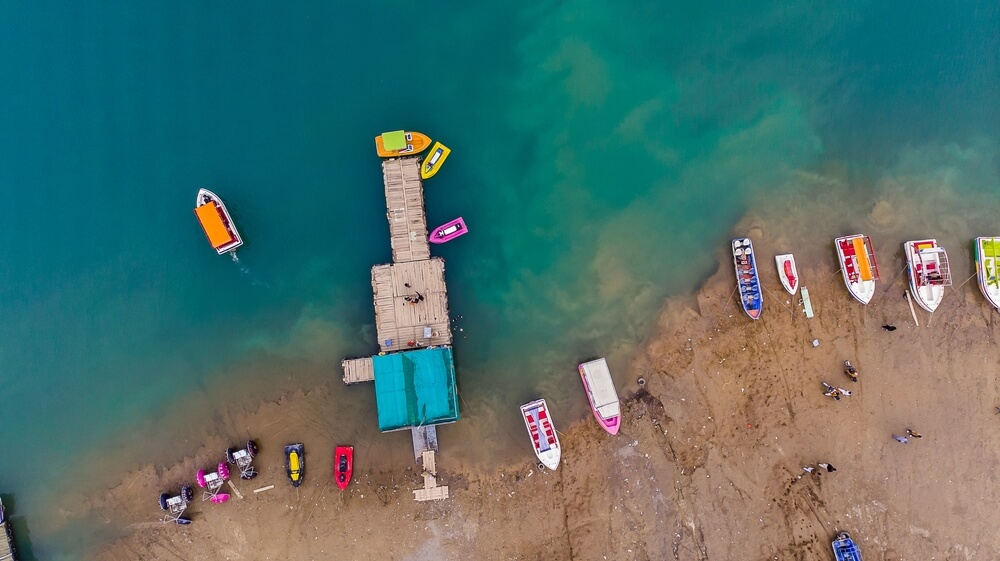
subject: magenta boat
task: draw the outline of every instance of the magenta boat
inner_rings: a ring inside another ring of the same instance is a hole
[[[429,242],[439,244],[447,242],[467,233],[467,228],[463,218],[459,217],[433,230],[429,238]]]
[[[601,358],[578,365],[578,367],[588,399],[595,417],[601,426],[611,435],[617,434],[620,426],[620,402],[610,372],[605,359]]]

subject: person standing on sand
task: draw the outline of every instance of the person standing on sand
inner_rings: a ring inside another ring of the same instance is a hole
[[[900,436],[893,434],[892,437],[898,442],[903,444],[907,444],[908,443],[908,439],[906,437]]]
[[[908,428],[906,430],[907,437],[908,436],[912,438],[922,438],[922,434],[915,432]]]
[[[840,400],[840,390],[830,385],[823,381],[824,391],[824,395],[831,397],[838,401]]]

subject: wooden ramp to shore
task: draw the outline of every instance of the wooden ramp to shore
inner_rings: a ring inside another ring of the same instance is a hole
[[[452,339],[446,285],[444,279],[444,259],[434,258],[417,261],[378,265],[372,267],[372,282],[376,320],[376,329],[380,352],[391,352],[421,347],[451,345]]]
[[[430,259],[430,254],[422,184],[420,176],[420,157],[385,159],[382,164],[388,219],[390,227],[390,239],[393,263],[402,263]]]
[[[424,486],[422,489],[414,490],[414,500],[421,502],[433,500],[442,500],[449,498],[449,488],[446,486],[437,486],[435,451],[431,450],[426,450],[422,455]]]
[[[349,385],[354,383],[374,381],[374,370],[372,357],[361,357],[363,358],[348,359],[342,360],[342,367],[344,372],[343,379],[344,383]]]

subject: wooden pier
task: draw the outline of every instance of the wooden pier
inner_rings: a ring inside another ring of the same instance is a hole
[[[384,160],[382,164],[387,210],[387,217],[390,227],[390,237],[393,263],[399,263],[426,260],[430,258],[430,253],[422,184],[420,176],[420,157],[404,158]]]
[[[392,264],[377,265],[372,268],[372,282],[376,320],[376,329],[380,352],[390,352],[429,346],[451,345],[452,337],[448,308],[447,291],[444,279],[444,260],[439,257],[426,260]]]
[[[374,381],[374,370],[372,357],[363,357],[354,359],[346,359],[342,361],[342,367],[344,371],[343,379],[344,383],[348,385],[361,382],[367,382]]]
[[[436,463],[434,450],[425,451],[422,455],[424,487],[413,491],[414,495],[414,500],[421,502],[433,500],[443,500],[449,498],[449,490],[448,486],[441,486],[437,485]]]

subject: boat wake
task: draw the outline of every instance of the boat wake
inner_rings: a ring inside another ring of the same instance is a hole
[[[231,252],[232,260],[238,267],[242,275],[249,277],[252,286],[259,286],[265,288],[271,288],[270,284],[261,279],[252,273],[250,267],[243,263],[238,257],[235,252]]]

